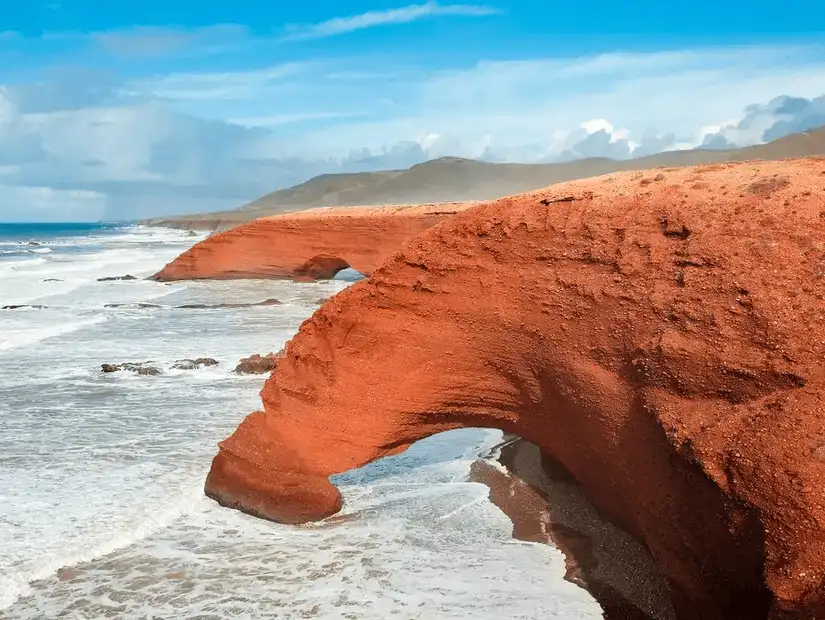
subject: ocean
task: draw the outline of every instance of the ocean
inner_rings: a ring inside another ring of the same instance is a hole
[[[240,357],[279,350],[324,299],[351,284],[341,280],[299,284],[283,281],[245,281],[158,283],[144,279],[199,239],[177,230],[117,225],[0,225],[0,371],[0,618],[174,618],[299,618],[373,620],[390,618],[599,619],[602,611],[588,593],[565,581],[563,555],[553,547],[512,540],[512,522],[488,500],[488,487],[467,481],[471,462],[489,455],[502,436],[498,431],[465,428],[419,442],[406,452],[334,478],[345,499],[344,518],[297,527],[274,524],[223,508],[203,495],[203,483],[218,442],[229,434],[246,414],[260,407],[261,376],[239,376],[231,372]],[[101,363],[147,362],[162,371],[156,377],[127,372],[101,373]],[[192,370],[171,369],[177,359],[213,357],[220,365]],[[218,308],[220,303],[259,302],[272,297],[283,305]],[[128,274],[138,279],[98,281]]]

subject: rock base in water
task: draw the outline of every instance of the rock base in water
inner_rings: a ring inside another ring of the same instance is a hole
[[[130,371],[139,375],[154,376],[162,374],[162,372],[157,366],[150,366],[151,362],[136,362],[138,363],[126,362],[128,363],[114,364],[101,364],[101,371],[104,373],[112,373],[122,371]]]
[[[112,276],[102,277],[97,279],[98,282],[119,281],[131,281],[139,279],[131,274],[127,274],[122,276]]]
[[[210,367],[219,365],[218,361],[212,358],[199,358],[195,359],[186,359],[177,361],[172,365],[172,369],[185,370],[191,370],[206,367]]]
[[[233,371],[238,374],[263,374],[271,372],[276,368],[278,360],[282,354],[270,353],[262,357],[260,354],[254,354],[249,357],[241,359]]]

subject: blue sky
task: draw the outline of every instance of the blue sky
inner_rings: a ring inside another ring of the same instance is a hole
[[[622,2],[537,3],[524,0],[505,2],[272,2],[188,0],[51,0],[5,6],[0,28],[0,220],[74,220],[117,219],[235,207],[266,192],[327,172],[405,167],[432,157],[455,155],[499,161],[559,161],[588,156],[630,157],[668,149],[752,144],[825,123],[825,9],[807,0],[696,3]]]

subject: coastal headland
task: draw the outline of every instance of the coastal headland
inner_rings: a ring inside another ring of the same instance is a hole
[[[250,414],[232,436],[222,442],[206,482],[206,494],[223,504],[275,522],[298,523],[325,518],[341,510],[342,498],[328,477],[403,450],[423,437],[459,427],[490,427],[523,437],[568,472],[595,506],[645,547],[667,581],[672,606],[679,619],[755,618],[825,618],[825,375],[821,363],[825,350],[825,159],[811,158],[776,162],[759,161],[625,172],[555,185],[545,189],[456,210],[381,256],[336,258],[372,277],[336,295],[307,320],[289,343],[262,391],[263,410]],[[243,275],[323,277],[337,267],[311,261],[319,252],[287,266],[235,262],[217,278]],[[314,216],[291,217],[294,236]],[[275,241],[271,238],[254,245],[259,253]],[[196,277],[182,269],[171,277]]]
[[[461,211],[477,204],[471,202],[374,207],[321,208],[262,218],[210,236],[181,255],[153,277],[162,281],[194,279],[271,278],[290,278],[298,280],[328,279],[346,267],[368,276],[393,253],[422,231]]]

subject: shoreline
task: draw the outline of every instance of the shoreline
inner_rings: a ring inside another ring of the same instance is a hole
[[[484,484],[490,488],[489,499],[513,521],[513,539],[551,545],[563,552],[567,571],[564,578],[588,591],[602,607],[605,620],[675,620],[668,584],[645,547],[602,515],[583,494],[575,480],[562,466],[541,453],[537,446],[512,435],[505,435],[504,440],[471,466],[470,481]]]

